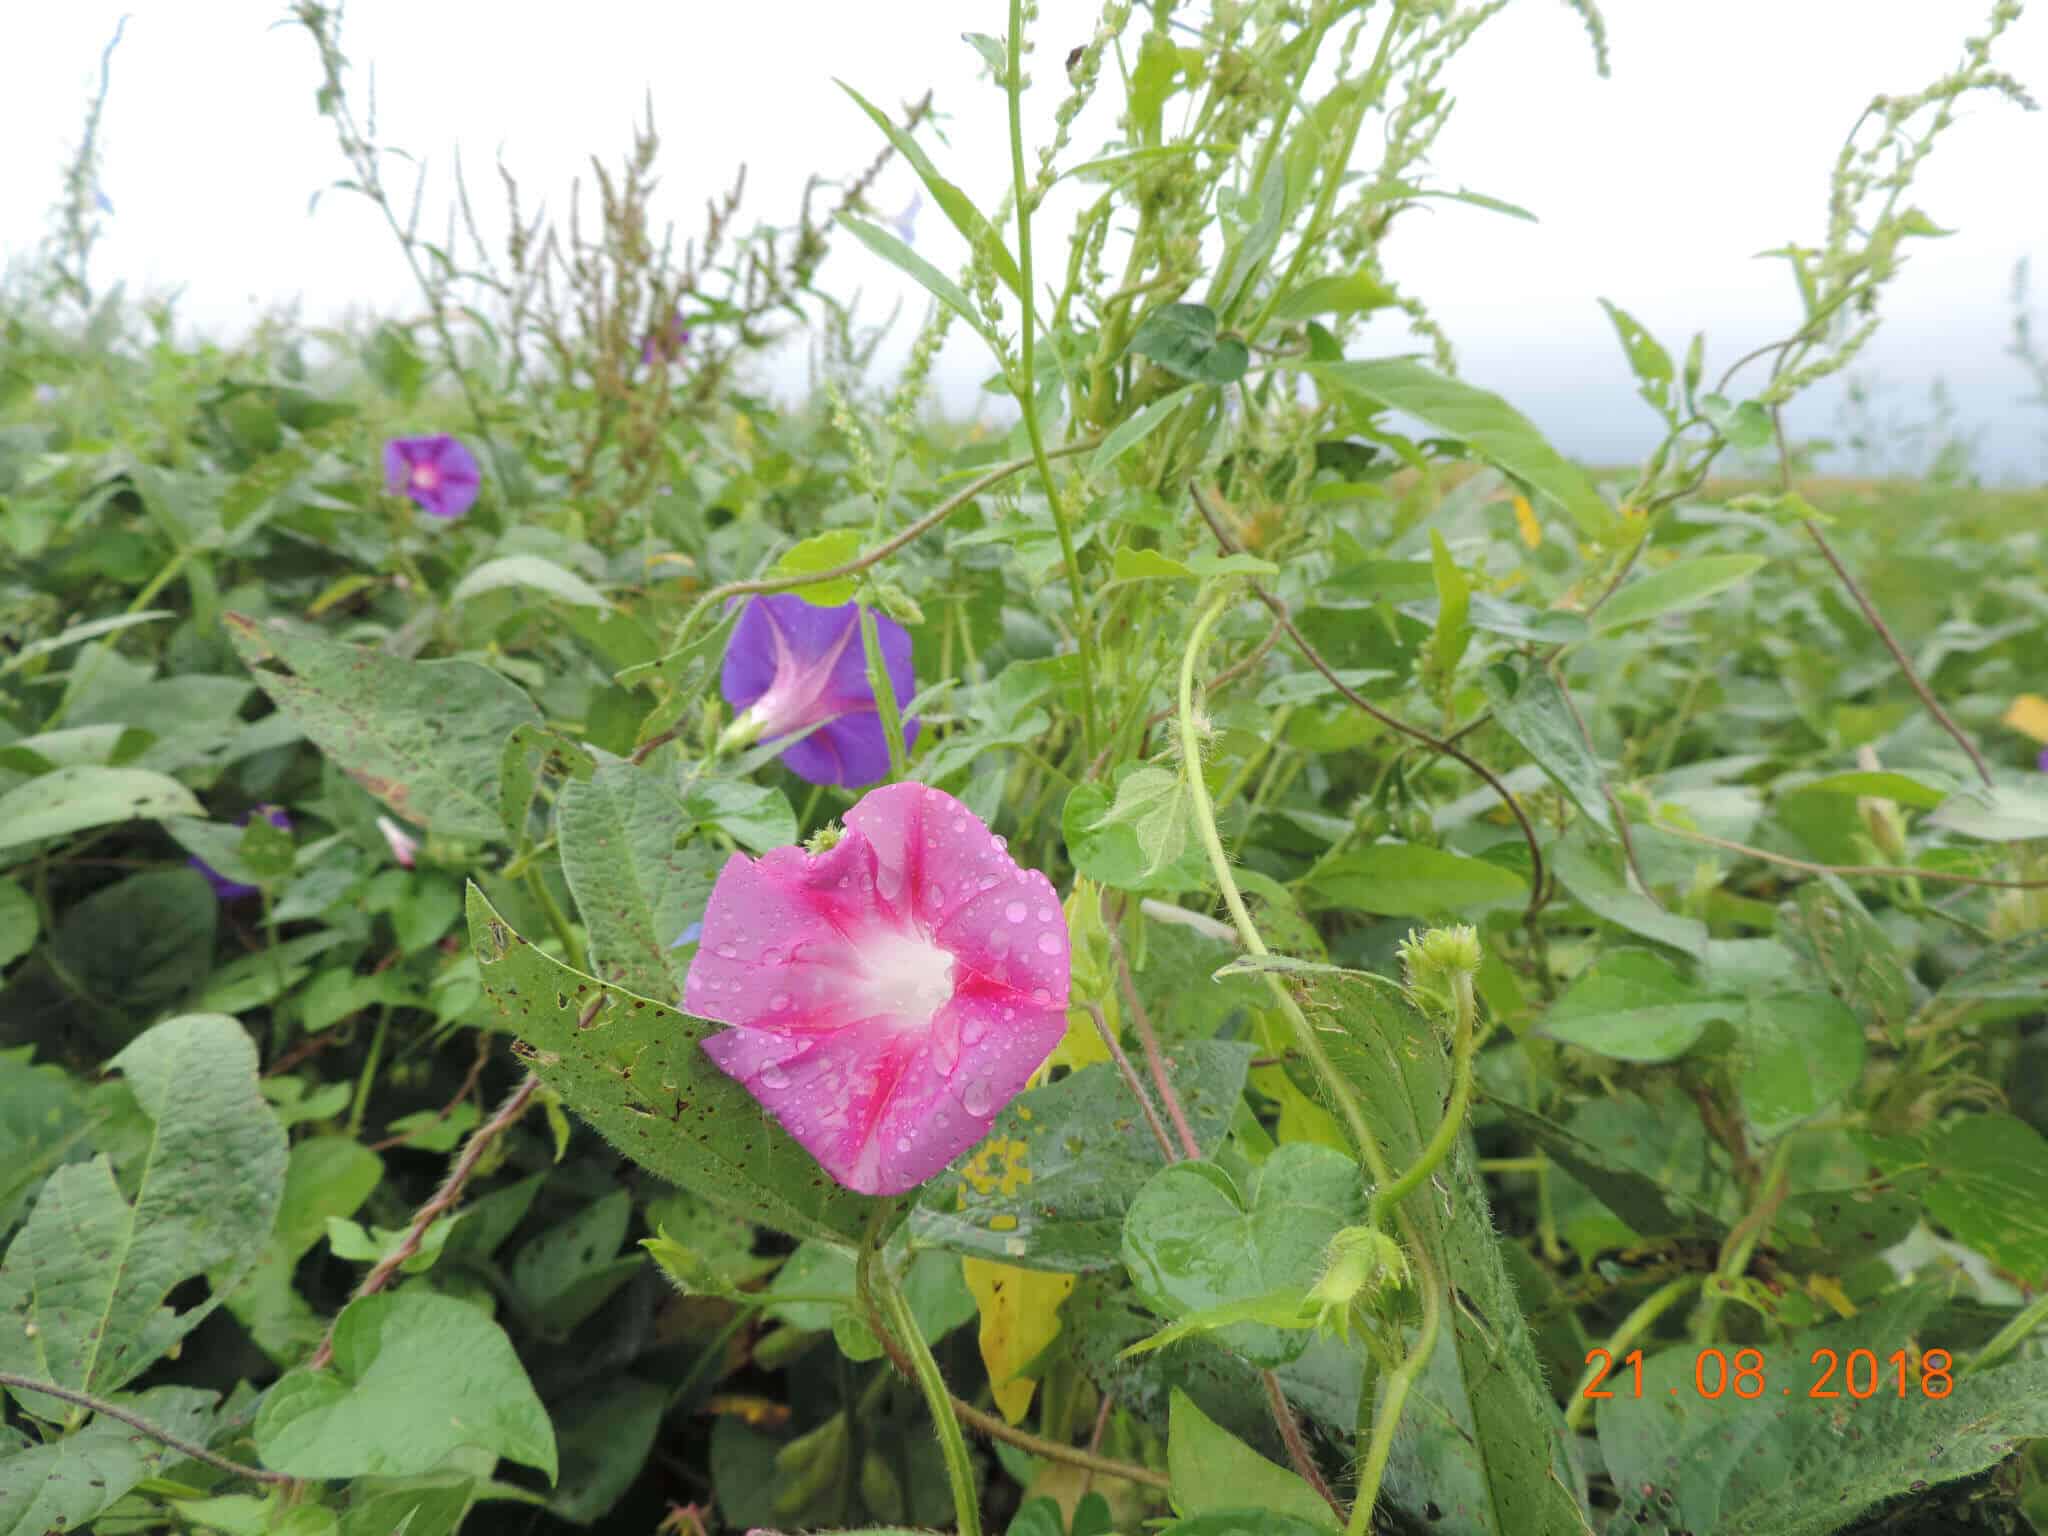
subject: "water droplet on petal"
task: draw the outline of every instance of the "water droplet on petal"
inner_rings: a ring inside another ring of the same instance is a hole
[[[736,958],[737,950],[735,946],[729,943],[722,943],[717,948],[718,955],[723,958],[729,959]]]
[[[1020,924],[1025,920],[1028,911],[1025,902],[1013,900],[1006,905],[1005,914],[1008,921],[1014,924]]]
[[[759,1080],[764,1087],[773,1090],[780,1090],[789,1086],[789,1079],[786,1073],[778,1066],[771,1064],[763,1069],[759,1075]]]
[[[939,905],[945,901],[945,892],[943,887],[933,883],[929,888],[930,900],[933,905]]]
[[[1037,919],[1041,922],[1052,922],[1055,915],[1053,907],[1048,906],[1041,906],[1037,912]]]
[[[962,1104],[968,1113],[978,1119],[991,1113],[993,1094],[988,1082],[979,1079],[968,1084],[962,1096]]]
[[[1006,837],[998,835],[993,838],[994,845],[997,849],[1006,851],[1008,846]]]
[[[782,964],[785,959],[783,951],[777,947],[771,946],[763,951],[761,959],[763,964],[772,966]]]
[[[911,1150],[912,1142],[908,1136],[900,1136],[896,1142],[896,1150],[900,1153],[907,1153]]]
[[[770,999],[771,1008],[778,1012],[786,1011],[790,1008],[792,1000],[788,992],[776,992]]]
[[[986,1034],[986,1022],[979,1013],[975,1013],[963,1020],[961,1028],[961,1039],[964,1045],[971,1047],[979,1043]]]
[[[1049,990],[1043,987],[1034,989],[1031,995],[1034,1002],[1042,1006],[1050,1005],[1052,999]]]
[[[1006,1006],[1001,1011],[1001,1018],[1006,1022],[1014,1020],[1015,1016],[1015,1012],[1014,1008]]]
[[[1061,951],[1062,947],[1060,939],[1054,932],[1046,931],[1038,935],[1037,946],[1041,952],[1049,956],[1058,955]]]

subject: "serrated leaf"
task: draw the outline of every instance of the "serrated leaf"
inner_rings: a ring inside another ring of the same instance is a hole
[[[502,829],[499,783],[505,739],[517,725],[541,725],[540,714],[523,690],[496,671],[464,660],[409,661],[333,642],[277,620],[259,622],[230,612],[224,622],[235,647],[269,695],[348,776],[402,816],[448,836],[495,839]],[[285,670],[261,665],[274,658]]]
[[[858,1241],[875,1201],[837,1186],[799,1145],[697,1047],[719,1027],[585,975],[550,958],[514,932],[473,884],[467,898],[469,929],[485,992],[521,1043],[522,1057],[548,1087],[625,1155],[682,1188],[690,1189],[727,1211],[796,1236]],[[601,1004],[586,1025],[578,1022],[592,1004]]]
[[[170,1019],[139,1036],[108,1064],[123,1075],[150,1127],[139,1161],[125,1171],[138,1192],[132,1203],[122,1192],[107,1155],[53,1171],[0,1267],[0,1367],[98,1395],[115,1390],[140,1374],[207,1317],[257,1260],[269,1238],[281,1199],[286,1163],[285,1134],[257,1089],[256,1048],[243,1027],[225,1015],[193,1014]],[[165,1304],[175,1289],[204,1275],[209,1293],[180,1312]],[[37,1402],[39,1411],[60,1418],[71,1410]]]

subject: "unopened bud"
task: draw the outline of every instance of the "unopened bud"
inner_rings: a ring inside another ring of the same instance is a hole
[[[1314,1309],[1317,1328],[1334,1331],[1348,1343],[1354,1306],[1408,1283],[1409,1263],[1396,1241],[1374,1227],[1347,1227],[1334,1234],[1325,1252],[1323,1273],[1308,1294],[1308,1305]]]

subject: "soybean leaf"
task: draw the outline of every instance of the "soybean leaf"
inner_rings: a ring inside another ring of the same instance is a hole
[[[1286,1290],[1305,1294],[1317,1277],[1325,1248],[1339,1230],[1363,1221],[1362,1181],[1356,1162],[1349,1154],[1306,1141],[1284,1144],[1251,1173],[1244,1189],[1214,1164],[1183,1162],[1157,1172],[1136,1195],[1124,1222],[1121,1256],[1138,1292],[1159,1315],[1174,1321]],[[1278,1366],[1301,1356],[1311,1339],[1306,1332],[1246,1320],[1219,1330],[1218,1341],[1262,1367]]]
[[[1447,377],[1408,359],[1312,364],[1308,371],[1328,386],[1371,407],[1396,410],[1421,421],[1441,435],[1460,441],[1491,463],[1536,489],[1567,512],[1584,537],[1599,537],[1613,528],[1616,517],[1580,471],[1558,453],[1529,421],[1499,396]]]
[[[548,1507],[562,1519],[586,1526],[606,1515],[643,1471],[670,1398],[669,1388],[628,1375],[600,1381],[554,1407],[561,1461],[560,1477]]]
[[[793,1235],[844,1242],[859,1239],[875,1202],[827,1179],[811,1157],[697,1047],[717,1026],[596,980],[553,960],[512,930],[473,884],[467,893],[469,929],[485,992],[520,1041],[518,1051],[542,1081],[625,1155],[682,1188],[693,1190],[720,1208]],[[599,1005],[586,1024],[579,1021],[592,1004]]]
[[[1576,829],[1545,848],[1546,859],[1556,876],[1572,897],[1598,916],[1625,929],[1702,959],[1707,956],[1710,937],[1705,922],[1666,911],[1628,882],[1615,859],[1590,846],[1580,829]]]
[[[289,1364],[309,1354],[323,1336],[324,1323],[292,1285],[296,1264],[327,1232],[327,1220],[351,1217],[382,1180],[383,1159],[363,1145],[343,1136],[312,1136],[291,1146],[275,1229],[244,1284],[228,1294],[226,1306],[260,1348],[281,1364]]]
[[[1702,1234],[1718,1238],[1723,1225],[1683,1195],[1669,1189],[1635,1167],[1620,1166],[1600,1148],[1568,1128],[1510,1102],[1497,1101],[1492,1106],[1513,1130],[1542,1150],[1640,1236],[1648,1238]]]
[[[0,796],[0,851],[94,827],[132,820],[204,815],[204,810],[188,788],[164,774],[141,768],[78,766],[62,767],[29,780]]]
[[[1982,1001],[2034,1001],[2048,994],[2048,932],[2035,932],[2004,941],[1949,978],[1936,995],[1937,1004],[1966,1003]]]
[[[1168,1442],[1168,1472],[1175,1511],[1184,1517],[1235,1509],[1283,1515],[1331,1532],[1337,1528],[1330,1508],[1299,1475],[1264,1458],[1201,1411],[1187,1394],[1175,1388],[1171,1396]]]
[[[1928,1216],[1948,1229],[1958,1240],[1987,1256],[2030,1288],[2048,1282],[2048,1205],[2042,1194],[2048,1187],[2048,1142],[2031,1124],[2006,1114],[1973,1114],[1953,1118],[1911,1137],[1860,1136],[1859,1141],[1887,1174],[1924,1181],[1922,1193]]]
[[[611,606],[603,594],[578,575],[538,555],[519,554],[492,559],[470,571],[451,592],[449,602],[458,604],[482,593],[509,587],[517,587],[539,592],[576,606],[603,608]]]
[[[1862,1024],[1846,1004],[1829,993],[1806,993],[1754,999],[1742,1019],[1742,1058],[1738,1087],[1744,1111],[1759,1135],[1769,1139],[1837,1103],[1855,1086],[1866,1056]]]
[[[1864,1348],[1884,1362],[1916,1332],[1933,1299],[1920,1293],[1879,1305],[1848,1321],[1804,1333],[1780,1345],[1762,1341],[1761,1392],[1745,1398],[1733,1389],[1711,1400],[1698,1390],[1699,1353],[1691,1345],[1657,1351],[1644,1361],[1641,1404],[1618,1397],[1599,1411],[1599,1441],[1623,1503],[1614,1528],[1656,1536],[1740,1530],[1746,1536],[1827,1536],[1853,1525],[1879,1503],[1982,1471],[2004,1459],[2024,1438],[2048,1434],[2048,1362],[2032,1361],[1956,1380],[1947,1396],[1931,1397],[1921,1389],[1918,1359],[1909,1362],[1908,1393],[1902,1397],[1887,1364],[1875,1395],[1855,1402],[1844,1392],[1842,1371],[1832,1375],[1835,1402],[1809,1396],[1827,1367],[1814,1351],[1831,1350],[1838,1362]]]
[[[1778,933],[1825,983],[1830,992],[1852,1008],[1866,1023],[1898,1038],[1913,1008],[1915,984],[1893,941],[1864,908],[1849,887],[1833,874],[1824,874],[1817,880],[1800,887],[1794,900],[1778,908]]]
[[[529,1314],[542,1330],[558,1336],[577,1326],[644,1265],[644,1258],[637,1250],[622,1258],[618,1255],[632,1217],[632,1198],[628,1191],[616,1190],[528,1240],[511,1261],[510,1278]]]
[[[1504,662],[1484,670],[1483,681],[1497,723],[1524,748],[1549,777],[1564,790],[1578,810],[1610,837],[1616,833],[1605,791],[1604,774],[1573,720],[1569,703],[1549,670],[1539,665],[1518,666]]]
[[[1464,1528],[1501,1536],[1582,1536],[1591,1530],[1580,1505],[1560,1413],[1553,1401],[1494,1232],[1484,1188],[1462,1139],[1438,1173],[1404,1207],[1446,1267],[1450,1293],[1437,1350],[1450,1358],[1432,1362],[1396,1438],[1396,1458],[1405,1473],[1389,1469],[1388,1492],[1418,1515],[1425,1499],[1456,1509]],[[1440,1121],[1449,1086],[1449,1065],[1433,1028],[1404,1003],[1357,977],[1323,972],[1298,982],[1310,1011],[1340,1026],[1321,1035],[1337,1067],[1357,1093],[1391,1167],[1409,1167]]]
[[[1623,586],[1592,616],[1594,632],[1601,634],[1687,607],[1739,584],[1767,563],[1764,557],[1751,555],[1695,555]]]
[[[301,1479],[417,1475],[431,1471],[452,1453],[474,1446],[555,1476],[557,1449],[552,1424],[504,1330],[482,1310],[468,1303],[414,1287],[357,1298],[343,1309],[334,1326],[332,1361],[325,1370],[294,1369],[269,1389],[256,1416],[253,1435],[265,1466]]]
[[[50,1533],[87,1529],[97,1517],[139,1483],[184,1459],[182,1454],[137,1432],[125,1422],[102,1416],[67,1436],[10,1452],[0,1449],[0,1536],[46,1536]],[[120,1406],[186,1441],[204,1441],[212,1424],[214,1393],[181,1387],[162,1387],[117,1400]]]
[[[758,853],[793,844],[797,838],[796,814],[781,789],[736,779],[713,779],[700,781],[683,804],[683,811],[694,821],[716,827],[746,849]]]
[[[1383,843],[1343,853],[1316,866],[1305,879],[1311,906],[1343,908],[1383,915],[1421,917],[1518,905],[1527,899],[1527,879],[1499,865],[1444,850],[1415,844]]]
[[[516,726],[541,724],[540,714],[522,689],[497,672],[464,660],[414,662],[330,641],[277,620],[256,621],[230,612],[224,622],[236,648],[271,698],[356,782],[399,814],[445,835],[479,839],[497,838],[502,826],[499,781],[505,738]],[[274,658],[284,670],[260,665]]]
[[[0,970],[29,951],[33,946],[39,931],[40,919],[34,900],[22,886],[13,880],[0,880]]]
[[[1119,1266],[1125,1213],[1145,1182],[1166,1164],[1144,1120],[1114,1068],[1104,1061],[1021,1095],[1000,1113],[981,1149],[952,1176],[932,1180],[910,1219],[914,1241],[1034,1269],[1083,1272]],[[1167,1047],[1167,1069],[1199,1145],[1206,1153],[1221,1145],[1241,1097],[1253,1046],[1247,1042],[1196,1040]]]
[[[590,777],[565,783],[556,803],[563,870],[589,934],[592,966],[600,977],[648,997],[678,997],[688,968],[683,953],[675,948],[679,936],[702,915],[719,862],[707,848],[678,846],[691,823],[670,787],[652,772],[619,762],[600,765]]]
[[[1649,1063],[1677,1059],[1693,1046],[1710,1021],[1742,1018],[1745,1006],[1740,999],[1716,998],[1680,977],[1675,968],[1653,951],[1623,948],[1605,953],[1543,1015],[1540,1034],[1619,1060]]]
[[[207,1317],[257,1260],[273,1230],[287,1165],[284,1133],[257,1090],[255,1046],[239,1023],[225,1015],[193,1014],[167,1020],[139,1036],[108,1064],[122,1073],[149,1127],[138,1162],[124,1170],[138,1194],[125,1197],[107,1155],[56,1169],[45,1182],[27,1221],[0,1265],[0,1367],[95,1394],[111,1392],[136,1377]],[[210,1292],[180,1312],[165,1305],[173,1290],[204,1275]]]

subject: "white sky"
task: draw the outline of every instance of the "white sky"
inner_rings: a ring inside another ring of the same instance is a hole
[[[1617,300],[1679,352],[1692,328],[1708,329],[1710,367],[1789,329],[1797,314],[1784,264],[1751,259],[1762,248],[1820,236],[1828,168],[1847,128],[1874,91],[1912,91],[1950,68],[1989,0],[1607,0],[1614,78],[1599,80],[1579,21],[1556,0],[1516,0],[1447,74],[1462,103],[1433,156],[1434,178],[1516,201],[1540,216],[1534,225],[1448,204],[1395,230],[1389,269],[1433,306],[1458,345],[1463,376],[1506,393],[1571,451],[1605,459],[1641,451],[1651,431],[1595,298]],[[649,88],[663,139],[664,193],[684,234],[744,157],[753,216],[784,219],[807,170],[850,171],[877,147],[871,128],[830,83],[838,75],[886,107],[934,86],[951,141],[934,155],[986,207],[1007,173],[1000,101],[959,31],[1003,31],[1004,0],[577,0],[355,0],[344,38],[358,92],[375,63],[382,139],[428,159],[427,229],[440,228],[450,150],[460,145],[473,191],[490,188],[494,153],[557,207],[591,152],[615,160]],[[18,1],[0,16],[0,253],[17,254],[37,243],[106,40],[129,11],[103,130],[104,190],[113,207],[95,274],[151,293],[181,287],[180,315],[196,328],[232,333],[259,307],[297,295],[314,324],[354,309],[416,310],[402,260],[367,203],[335,193],[309,218],[309,196],[342,173],[328,122],[314,114],[315,52],[276,0],[66,0],[52,6]],[[2043,426],[2017,402],[2026,380],[2006,357],[2012,264],[2033,256],[2038,316],[2048,310],[2048,116],[1980,98],[1927,165],[1915,200],[1956,238],[1916,243],[1869,364],[1909,415],[1939,373],[1984,437],[1988,469],[2040,473]],[[1049,115],[1064,53],[1093,27],[1095,0],[1045,0],[1031,105]],[[837,292],[862,287],[877,318],[909,284],[843,237],[825,275]],[[2002,64],[2048,96],[2048,4],[2038,3],[2001,46]],[[941,379],[958,405],[987,368],[964,344],[949,349]],[[949,271],[963,252],[949,228],[927,208],[919,248]],[[1065,204],[1040,214],[1039,249],[1063,249]],[[913,178],[898,165],[875,200],[890,210],[908,201]],[[1794,424],[1827,431],[1825,402]],[[893,354],[908,345],[913,299]]]

